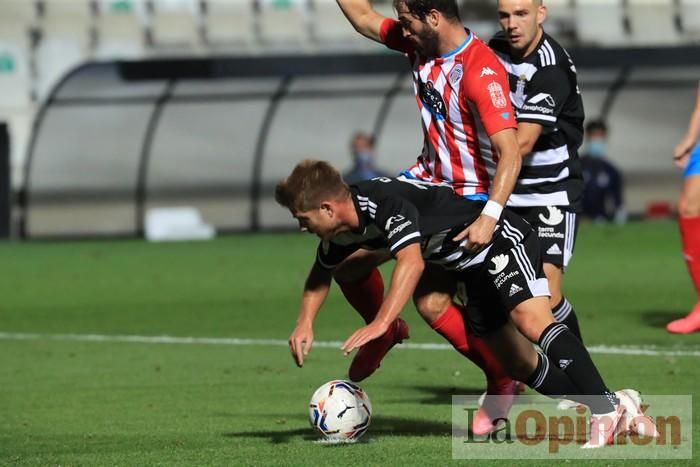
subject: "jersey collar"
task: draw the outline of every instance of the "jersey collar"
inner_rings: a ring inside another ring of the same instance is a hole
[[[450,58],[464,50],[471,42],[473,38],[473,34],[469,29],[465,28],[465,30],[468,34],[466,39],[458,46],[454,49],[446,54],[443,55],[439,58],[446,59]]]
[[[352,230],[353,233],[362,234],[366,231],[367,227],[365,218],[366,212],[361,209],[359,204],[358,195],[360,195],[359,188],[355,185],[349,185],[351,196],[358,219],[359,223],[358,229]]]

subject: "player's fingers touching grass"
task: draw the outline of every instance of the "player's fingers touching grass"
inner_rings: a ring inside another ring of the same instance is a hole
[[[307,356],[311,348],[313,341],[313,333],[309,330],[305,330],[295,329],[295,330],[289,340],[290,351],[298,367],[303,367],[304,357]]]
[[[359,329],[352,334],[344,343],[341,347],[341,349],[346,356],[351,353],[354,349],[358,348],[370,341],[382,336],[387,330],[387,326],[383,326],[373,323],[370,324]]]

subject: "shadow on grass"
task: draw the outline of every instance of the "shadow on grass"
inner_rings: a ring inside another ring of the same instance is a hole
[[[648,310],[640,313],[641,319],[647,326],[655,328],[662,328],[664,329],[669,322],[686,316],[687,312],[675,310],[664,311],[660,310]]]
[[[439,386],[414,386],[410,388],[423,394],[412,398],[391,399],[387,402],[394,403],[416,403],[432,405],[450,405],[452,402],[452,395],[479,396],[485,391],[485,380],[484,386],[480,387],[471,386],[467,387],[451,385]]]
[[[378,416],[373,418],[368,433],[360,442],[366,442],[382,436],[409,436],[413,437],[418,436],[422,437],[437,436],[451,436],[452,428],[449,422],[434,422],[426,420],[404,417],[396,417]],[[319,439],[319,435],[315,433],[311,427],[305,427],[286,430],[269,430],[234,432],[222,433],[225,438],[260,438],[265,439],[274,444],[288,443],[294,439],[299,439],[311,441]],[[324,446],[339,446],[334,444],[324,444]]]

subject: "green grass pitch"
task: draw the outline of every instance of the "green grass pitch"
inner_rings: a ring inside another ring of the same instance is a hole
[[[375,417],[363,443],[335,448],[317,444],[307,421],[307,402],[314,389],[327,380],[343,377],[350,361],[334,348],[314,348],[302,370],[295,367],[286,347],[269,345],[167,344],[124,342],[91,342],[53,339],[56,334],[142,336],[230,337],[252,339],[286,339],[294,326],[301,287],[315,250],[315,238],[298,234],[235,235],[204,243],[148,244],[140,241],[96,242],[37,242],[0,244],[0,333],[30,333],[44,336],[28,340],[0,337],[0,465],[198,465],[489,465],[512,466],[516,460],[451,460],[451,394],[480,394],[484,381],[479,371],[453,351],[397,349],[389,354],[378,373],[362,384],[372,399]],[[634,346],[653,345],[663,349],[700,350],[700,335],[672,336],[663,331],[664,323],[687,312],[695,297],[682,260],[675,223],[633,223],[623,227],[582,226],[574,259],[566,277],[566,292],[578,313],[586,345]],[[700,368],[695,357],[592,355],[611,388],[634,387],[648,394],[699,394]],[[346,305],[335,287],[314,328],[318,341],[342,340],[361,324],[358,316]],[[403,315],[411,326],[411,342],[442,342],[408,306]],[[681,461],[631,461],[636,465],[697,465],[697,459]],[[623,465],[623,461],[570,461],[566,465]],[[547,461],[518,461],[518,465],[537,466]]]

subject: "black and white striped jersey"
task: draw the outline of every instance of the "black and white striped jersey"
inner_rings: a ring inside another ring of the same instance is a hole
[[[431,184],[411,179],[379,177],[350,187],[360,226],[356,231],[341,233],[329,242],[322,241],[318,248],[316,261],[322,268],[331,269],[359,248],[374,249],[387,249],[394,257],[402,248],[415,243],[420,243],[423,257],[426,261],[443,265],[447,270],[462,270],[481,264],[489,255],[506,251],[518,244],[532,229],[525,220],[506,210],[499,221],[491,244],[475,255],[466,251],[460,243],[453,241],[454,237],[479,216],[485,202],[469,200],[455,194],[450,186]]]
[[[489,45],[494,50],[508,72],[511,98],[518,122],[529,122],[543,125],[542,133],[535,144],[532,153],[524,157],[520,176],[507,205],[515,207],[538,206],[561,206],[576,211],[581,209],[583,189],[583,178],[577,151],[582,142],[584,113],[583,105],[578,86],[575,66],[567,51],[548,35],[544,33],[535,51],[521,60],[512,59],[509,54],[509,45],[504,34],[500,32],[493,37]]]

